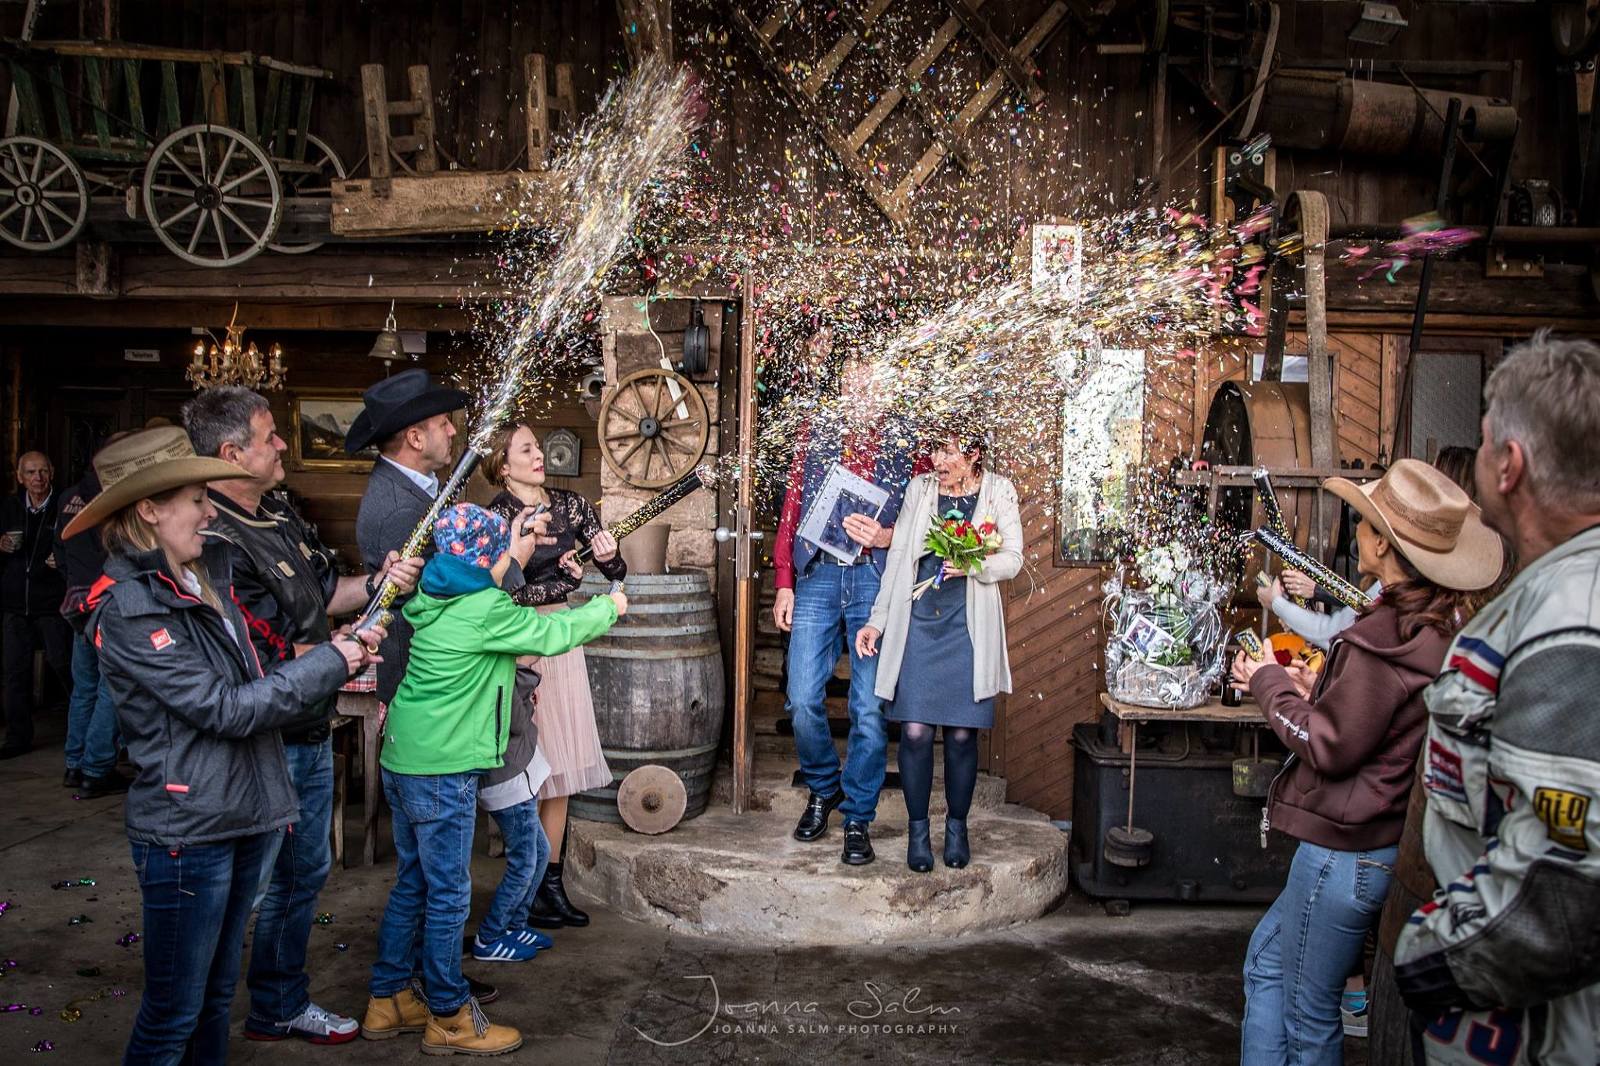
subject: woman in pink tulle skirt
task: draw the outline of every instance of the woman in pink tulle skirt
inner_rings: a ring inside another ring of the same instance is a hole
[[[549,838],[552,857],[530,913],[530,924],[538,928],[588,925],[588,916],[568,900],[562,880],[562,860],[568,814],[568,797],[575,793],[611,784],[612,776],[601,748],[582,647],[560,656],[529,661],[542,677],[535,694],[538,747],[552,771],[540,791],[540,820]],[[592,505],[577,493],[545,486],[544,458],[533,430],[524,423],[504,429],[493,439],[482,467],[485,476],[502,490],[488,507],[510,519],[527,507],[548,504],[551,519],[548,531],[556,543],[538,546],[523,568],[526,583],[511,593],[518,603],[538,606],[542,612],[566,610],[566,597],[579,586],[583,568],[571,558],[578,546],[592,545],[595,564],[606,577],[620,581],[627,572],[614,539],[602,526]]]

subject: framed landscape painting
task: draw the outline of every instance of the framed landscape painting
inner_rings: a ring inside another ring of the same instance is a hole
[[[379,454],[373,446],[353,456],[345,453],[344,444],[347,433],[363,406],[360,393],[353,390],[345,392],[331,390],[327,392],[293,394],[290,398],[289,458],[293,469],[367,472]]]

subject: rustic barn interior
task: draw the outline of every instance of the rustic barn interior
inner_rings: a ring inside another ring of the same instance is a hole
[[[552,480],[595,500],[614,523],[660,488],[602,456],[600,405],[630,375],[681,362],[692,321],[708,327],[709,361],[681,374],[703,401],[704,458],[747,454],[760,429],[777,324],[805,316],[764,299],[779,250],[906,275],[906,288],[1017,264],[1025,274],[1033,228],[1139,210],[1193,212],[1221,225],[1267,207],[1276,221],[1267,289],[1234,294],[1255,308],[1247,328],[1220,328],[1192,351],[1143,354],[1136,418],[1117,436],[1119,454],[1154,470],[1234,463],[1206,433],[1222,385],[1282,382],[1299,422],[1268,443],[1266,399],[1251,400],[1257,459],[1291,475],[1367,468],[1477,443],[1482,381],[1508,347],[1542,329],[1600,336],[1600,141],[1594,104],[1595,16],[1585,4],[1219,0],[812,0],[489,3],[84,0],[74,3],[0,3],[0,96],[13,102],[4,134],[84,174],[85,214],[68,240],[21,232],[0,213],[0,408],[8,463],[30,448],[51,456],[59,486],[76,480],[105,434],[179,416],[194,344],[236,320],[248,340],[282,345],[288,381],[270,396],[279,430],[298,425],[302,403],[349,401],[386,373],[415,364],[445,376],[494,358],[480,326],[498,301],[518,299],[515,281],[497,272],[501,192],[538,179],[560,137],[593,112],[608,83],[655,53],[698,69],[709,117],[691,146],[726,218],[671,247],[640,246],[593,319],[587,370],[558,382],[527,411],[538,434],[575,433],[578,474]],[[981,746],[992,796],[1085,834],[1078,747],[1104,718],[1111,749],[1128,742],[1106,716],[1103,597],[1113,561],[1070,552],[1062,497],[1048,490],[1023,499],[1026,568],[1005,593],[1012,686]],[[714,592],[727,691],[712,811],[797,814],[781,635],[771,617],[776,492],[731,482],[672,509],[668,566],[706,572]],[[284,171],[276,238],[255,254],[161,234],[149,215],[145,157],[172,124],[132,129],[129,105],[147,110],[175,77],[173,105],[210,124],[249,114],[249,135]],[[299,447],[290,453],[287,490],[352,572],[359,565],[353,524],[369,464]],[[1449,254],[1383,257],[1423,217],[1466,236]],[[368,356],[391,311],[406,348],[389,362]],[[828,703],[842,745],[847,655]],[[999,455],[1038,452],[1040,441],[997,441]],[[1146,352],[1137,332],[1123,331],[1108,348]],[[672,896],[669,924],[699,907]],[[645,861],[606,837],[618,864]]]

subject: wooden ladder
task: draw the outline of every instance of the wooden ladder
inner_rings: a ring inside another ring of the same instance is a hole
[[[800,4],[798,0],[780,0],[759,26],[744,11],[740,0],[730,0],[728,7],[732,21],[789,100],[861,188],[898,229],[908,227],[910,201],[951,156],[969,173],[981,172],[983,164],[971,147],[971,135],[979,119],[992,107],[1008,80],[1034,104],[1045,95],[1035,79],[1030,57],[1066,18],[1068,6],[1054,1],[1015,46],[1008,47],[992,30],[981,12],[987,0],[942,0],[950,13],[905,67],[886,72],[887,81],[871,110],[848,131],[837,125],[818,101],[821,90],[885,14],[894,0],[869,0],[857,11],[841,11],[846,30],[804,79],[788,73],[773,43]],[[963,32],[971,34],[996,67],[954,117],[948,121],[922,89],[921,79]],[[907,173],[893,186],[862,151],[896,108],[909,99],[933,141]]]
[[[439,158],[434,136],[435,125],[430,73],[426,64],[407,67],[409,97],[398,101],[388,101],[384,66],[380,64],[366,64],[361,67],[362,90],[369,170],[375,194],[385,195],[396,164],[407,174],[424,174],[438,172]],[[397,135],[391,134],[391,120],[398,117],[412,119],[411,133]]]

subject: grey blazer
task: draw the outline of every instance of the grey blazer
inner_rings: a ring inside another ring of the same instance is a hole
[[[977,521],[994,520],[1001,538],[1001,547],[988,557],[974,578],[966,581],[966,622],[973,646],[973,698],[976,702],[1011,690],[1001,583],[1014,577],[1021,570],[1023,535],[1016,489],[1007,478],[984,472],[975,510]],[[887,564],[868,624],[881,632],[874,694],[887,701],[894,698],[909,631],[912,587],[915,583],[918,560],[927,553],[925,538],[936,517],[938,491],[936,476],[930,473],[913,478],[906,489],[904,503],[895,525]]]
[[[357,516],[356,534],[364,566],[370,575],[381,569],[388,552],[400,549],[432,505],[433,499],[386,460],[379,459],[374,464]],[[377,697],[386,704],[392,701],[404,674],[413,630],[398,612],[403,600],[397,599],[394,606],[395,613],[380,649],[383,660],[377,667]],[[424,555],[431,554],[431,543]]]

